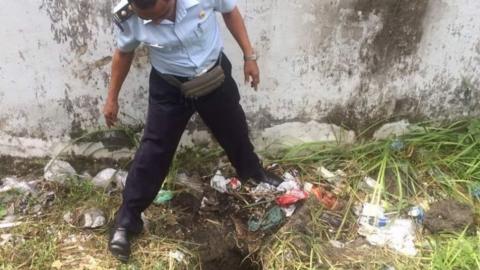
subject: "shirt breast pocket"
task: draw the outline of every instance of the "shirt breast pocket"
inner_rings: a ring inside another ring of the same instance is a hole
[[[197,38],[202,40],[203,39],[205,38],[205,35],[209,29],[208,29],[211,24],[210,19],[211,21],[211,14],[205,14],[204,17],[199,19],[197,23],[196,27],[194,31]],[[199,16],[202,17],[202,15]]]

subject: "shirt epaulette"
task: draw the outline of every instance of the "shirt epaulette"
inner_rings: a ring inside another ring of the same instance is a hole
[[[134,12],[131,6],[128,1],[129,0],[121,0],[121,2],[114,7],[113,12],[113,19],[114,23],[121,29],[122,33],[124,30],[121,24],[129,19],[134,13]]]

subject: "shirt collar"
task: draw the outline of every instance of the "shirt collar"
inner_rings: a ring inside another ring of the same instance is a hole
[[[180,22],[186,15],[188,9],[199,4],[199,0],[175,0],[177,1],[176,6],[176,22]],[[159,24],[170,24],[173,23],[167,20],[164,20]],[[143,24],[147,24],[153,21],[150,20],[143,20]]]

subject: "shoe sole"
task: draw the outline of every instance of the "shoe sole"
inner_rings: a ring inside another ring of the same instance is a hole
[[[120,250],[114,246],[112,248],[112,245],[109,249],[112,255],[120,261],[124,263],[128,262],[129,258],[129,256],[127,255],[121,254]]]

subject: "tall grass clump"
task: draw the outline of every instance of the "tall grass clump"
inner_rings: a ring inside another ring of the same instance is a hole
[[[384,206],[387,211],[405,215],[407,208],[424,202],[427,206],[430,201],[451,198],[472,205],[476,205],[471,191],[480,184],[480,119],[469,119],[450,123],[425,122],[414,125],[405,135],[393,136],[380,140],[371,140],[348,144],[321,142],[306,143],[285,149],[268,158],[284,167],[297,168],[305,181],[321,184],[325,184],[317,172],[318,168],[323,166],[332,171],[340,169],[348,174],[347,185],[346,209],[341,212],[343,216],[342,225],[332,233],[332,228],[312,228],[312,231],[321,230],[335,240],[350,241],[359,237],[355,232],[356,217],[352,212],[352,205],[356,202],[368,202]],[[328,237],[321,237],[322,243],[313,241],[303,246],[303,251],[287,251],[293,247],[300,248],[293,240],[299,232],[291,232],[288,239],[284,236],[277,236],[277,240],[271,247],[266,264],[288,264],[295,269],[309,269],[309,251],[313,252],[313,260],[327,269],[350,269],[354,264],[359,269],[381,269],[384,261],[403,269],[480,269],[478,265],[478,237],[456,236],[446,236],[442,238],[430,240],[431,248],[426,250],[422,257],[405,259],[398,259],[398,255],[389,253],[379,254],[387,260],[378,259],[378,255],[371,261],[348,255],[344,257],[344,268],[328,259],[331,254],[321,251],[331,249],[326,242]],[[365,176],[369,176],[376,180],[376,186],[362,198],[361,184]],[[282,261],[277,258],[287,258]]]

